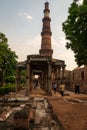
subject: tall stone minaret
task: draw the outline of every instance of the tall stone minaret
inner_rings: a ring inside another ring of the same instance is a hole
[[[51,33],[50,23],[51,19],[49,13],[50,15],[49,4],[47,1],[45,4],[45,8],[43,12],[44,12],[44,18],[42,19],[43,25],[42,31],[41,34],[41,49],[39,51],[40,55],[47,56],[48,56],[52,57],[53,51],[51,47],[51,39],[52,31]]]

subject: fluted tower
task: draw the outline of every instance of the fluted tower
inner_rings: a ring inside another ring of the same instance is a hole
[[[52,57],[53,51],[51,45],[51,39],[52,31],[51,33],[50,22],[51,20],[50,15],[49,4],[47,1],[45,4],[45,8],[43,12],[44,12],[44,18],[42,19],[43,25],[41,35],[41,49],[39,51],[40,55],[47,56],[48,56]]]

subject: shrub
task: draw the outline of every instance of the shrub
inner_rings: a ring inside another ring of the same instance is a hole
[[[15,91],[15,85],[13,84],[7,84],[2,87],[0,87],[0,95],[3,95],[8,93],[12,91]]]
[[[10,76],[5,79],[6,83],[15,83],[15,76]]]

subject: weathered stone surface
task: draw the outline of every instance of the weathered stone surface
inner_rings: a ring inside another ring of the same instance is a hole
[[[29,127],[29,121],[28,116],[29,118],[29,113],[25,110],[19,110],[21,111],[16,111],[14,115],[14,127],[17,128],[23,127],[24,128],[28,129]]]
[[[87,94],[87,66],[83,66],[85,67],[79,67],[75,69],[71,72],[71,90],[75,91],[75,85],[78,85],[79,87],[79,91],[80,93],[84,93]]]

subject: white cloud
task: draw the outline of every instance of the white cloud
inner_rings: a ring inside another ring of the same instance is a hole
[[[32,20],[32,16],[30,15],[26,12],[19,11],[18,15],[22,17],[25,17],[25,19],[30,20]]]
[[[25,12],[23,14],[26,18],[28,20],[32,20],[32,16]]]
[[[32,18],[29,14],[28,16],[27,14],[26,19],[31,20],[32,20]]]

